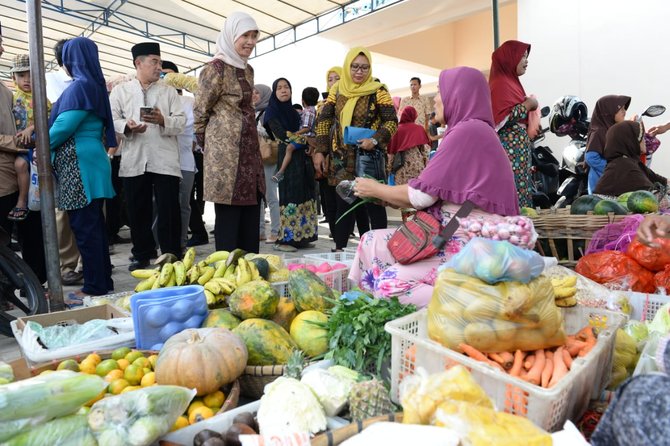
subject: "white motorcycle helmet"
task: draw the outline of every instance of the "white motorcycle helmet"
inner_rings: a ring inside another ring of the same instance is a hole
[[[558,136],[570,136],[575,134],[577,130],[575,123],[579,122],[583,124],[588,123],[588,109],[585,103],[579,97],[571,95],[567,95],[558,99],[553,105],[549,117],[550,131]]]

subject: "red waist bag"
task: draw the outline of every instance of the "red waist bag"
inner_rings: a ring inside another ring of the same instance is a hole
[[[465,218],[475,206],[468,199],[442,230],[439,221],[426,211],[418,211],[413,220],[408,221],[398,228],[389,240],[387,246],[390,252],[399,264],[410,264],[434,256],[455,233],[459,225],[458,218]]]

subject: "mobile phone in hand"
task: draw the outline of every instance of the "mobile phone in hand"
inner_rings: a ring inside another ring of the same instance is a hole
[[[140,120],[144,120],[147,115],[151,115],[151,114],[153,111],[153,107],[140,107]]]

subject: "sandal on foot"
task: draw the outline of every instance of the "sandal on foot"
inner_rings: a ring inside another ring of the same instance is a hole
[[[7,219],[14,221],[22,221],[26,219],[30,210],[26,207],[16,207],[12,209],[8,215]]]
[[[80,291],[76,291],[72,292],[69,292],[64,300],[64,304],[67,308],[71,309],[83,306],[83,300],[87,295]]]
[[[273,246],[273,250],[277,251],[286,252],[296,252],[297,248],[293,246],[284,244],[276,244]]]

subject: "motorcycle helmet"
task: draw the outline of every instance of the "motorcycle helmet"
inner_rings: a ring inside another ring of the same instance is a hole
[[[550,131],[558,136],[565,136],[575,134],[575,123],[580,122],[588,122],[588,110],[586,104],[577,96],[568,95],[560,98],[553,104],[549,117]]]

